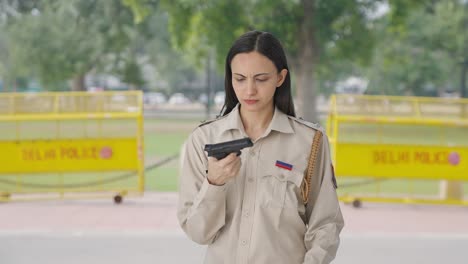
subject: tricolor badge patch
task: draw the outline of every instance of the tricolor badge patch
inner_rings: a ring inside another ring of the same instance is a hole
[[[277,160],[275,165],[278,167],[288,170],[292,170],[293,166],[293,165]]]

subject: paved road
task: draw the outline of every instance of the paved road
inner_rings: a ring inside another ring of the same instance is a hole
[[[195,244],[187,239],[178,226],[175,214],[177,199],[177,193],[146,193],[144,197],[126,198],[123,204],[113,205],[111,199],[73,201],[25,202],[0,203],[0,264],[79,264],[165,263],[202,263],[205,248]],[[426,264],[439,263],[468,263],[468,208],[464,207],[375,204],[365,203],[362,209],[355,209],[349,206],[342,206],[346,224],[342,237],[342,243],[335,264],[389,264],[422,263]]]
[[[30,233],[17,232],[13,233],[3,232],[0,236],[0,263],[5,264],[76,264],[103,264],[107,263],[118,264],[136,263],[141,264],[147,264],[163,263],[167,264],[190,263],[202,263],[205,248],[188,241],[180,232],[160,233],[149,232],[117,233],[104,233],[100,232],[84,233],[50,233],[46,232]],[[429,264],[452,263],[466,263],[468,243],[468,236],[446,235],[421,235],[391,234],[358,235],[344,234],[340,250],[334,264],[409,264],[420,263]]]

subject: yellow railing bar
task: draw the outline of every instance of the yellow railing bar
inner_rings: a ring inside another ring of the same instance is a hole
[[[446,199],[435,199],[426,198],[428,199],[404,197],[403,198],[391,197],[380,197],[358,196],[345,195],[339,197],[339,200],[347,203],[351,203],[356,200],[371,202],[397,203],[410,204],[425,204],[432,205],[430,204],[447,205],[459,205],[468,206],[468,200]]]
[[[30,120],[42,121],[68,120],[91,119],[125,119],[136,118],[140,115],[136,113],[93,113],[71,114],[49,114],[45,115],[43,114],[39,115],[25,114],[10,116],[0,116],[0,121],[32,121]]]
[[[416,100],[420,102],[431,102],[438,103],[442,102],[447,103],[445,102],[455,103],[468,104],[468,98],[452,98],[434,97],[430,97],[408,96],[399,96],[387,95],[383,96],[369,95],[344,94],[343,94],[338,94],[336,95],[337,99],[342,98],[347,98],[352,97],[360,99],[365,99],[371,101],[378,101],[386,99],[387,100],[396,100],[405,102],[409,102],[413,100]]]
[[[424,118],[418,118],[420,119],[413,118],[397,117],[381,116],[377,117],[361,116],[356,116],[342,115],[337,117],[336,116],[336,120],[343,122],[348,122],[371,123],[394,124],[411,124],[440,125],[465,127],[468,126],[468,120],[458,119],[446,119]]]
[[[31,99],[38,98],[45,98],[52,99],[54,104],[52,109],[43,112],[30,114],[31,115],[64,114],[69,114],[68,112],[62,113],[60,111],[60,100],[68,98],[76,98],[79,96],[89,98],[97,98],[99,110],[99,114],[104,109],[102,104],[111,102],[111,98],[116,95],[121,95],[130,100],[128,107],[133,107],[130,111],[127,109],[119,109],[112,111],[107,111],[114,113],[127,113],[129,112],[142,113],[142,109],[143,101],[137,99],[142,95],[142,91],[125,91],[121,92],[101,92],[97,93],[83,92],[55,92],[33,93],[0,93],[0,99],[4,98],[8,100],[10,105],[8,113],[0,114],[0,117],[14,115],[23,115],[22,113],[18,113],[18,106],[20,106],[16,100],[16,98],[23,98],[25,99],[31,97]],[[90,113],[86,111],[77,111],[76,107],[80,107],[73,103],[74,112],[81,113]],[[91,111],[94,113],[97,111]],[[75,103],[81,102],[79,101]]]
[[[98,92],[78,91],[56,92],[26,92],[22,93],[8,92],[4,92],[0,93],[0,98],[13,96],[14,97],[39,96],[37,97],[66,96],[64,97],[88,96],[93,97],[106,96],[110,96],[119,94],[126,95],[133,95],[137,96],[142,92],[137,90],[130,90],[128,91],[102,91]]]
[[[60,198],[60,199],[65,200],[73,200],[86,198],[93,199],[108,198],[110,193],[115,194],[119,194],[123,193],[121,189],[116,189],[114,190],[106,190],[106,193],[100,194],[90,194],[76,195],[70,194]],[[52,194],[49,196],[36,196],[20,197],[22,196],[16,197],[4,197],[0,196],[0,201],[4,202],[5,201],[9,201],[14,200],[17,202],[25,202],[33,200],[37,201],[41,201],[58,200],[56,194]],[[127,190],[131,192],[124,192],[126,197],[139,197],[144,194],[138,190],[132,188]],[[71,191],[75,193],[78,191]],[[89,192],[87,189],[85,192]]]

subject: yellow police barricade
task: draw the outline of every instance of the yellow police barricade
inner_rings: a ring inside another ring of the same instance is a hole
[[[120,203],[124,195],[142,194],[144,190],[144,161],[143,140],[142,93],[138,91],[127,91],[123,92],[68,92],[46,93],[0,93],[0,201],[34,199],[58,199],[107,196],[112,195],[116,203]]]
[[[332,95],[330,102],[330,110],[327,121],[327,132],[330,138],[336,174],[341,186],[338,190],[341,200],[359,207],[362,201],[404,203],[441,204],[468,205],[468,201],[463,198],[468,178],[468,99],[351,95]]]

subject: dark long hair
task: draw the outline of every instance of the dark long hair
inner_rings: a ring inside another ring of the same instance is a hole
[[[238,38],[231,47],[226,58],[225,71],[225,92],[226,96],[224,105],[221,111],[221,115],[225,115],[231,112],[239,101],[235,94],[232,84],[232,74],[231,63],[233,58],[240,53],[247,53],[255,51],[263,55],[272,61],[276,67],[278,74],[283,68],[289,71],[288,72],[282,85],[276,89],[274,96],[274,103],[277,108],[288,115],[295,116],[294,106],[291,91],[290,73],[284,51],[280,42],[271,34],[267,32],[255,31],[250,31]]]

